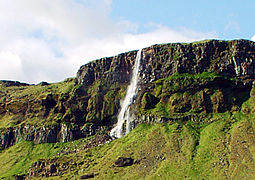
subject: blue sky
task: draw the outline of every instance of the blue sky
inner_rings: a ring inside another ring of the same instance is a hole
[[[0,79],[17,80],[32,83],[37,83],[41,81],[45,81],[52,82],[61,81],[68,77],[74,77],[80,66],[93,60],[104,57],[116,55],[123,52],[143,48],[157,43],[184,42],[189,42],[207,39],[251,39],[255,40],[255,23],[253,20],[255,13],[253,9],[255,6],[255,1],[249,0],[240,1],[234,0],[209,0],[180,1],[172,0],[56,0],[0,0],[0,21],[1,25],[0,32]]]
[[[196,0],[192,1],[186,0],[187,1],[182,0],[178,1],[174,0],[127,0],[129,1],[121,0],[113,0],[111,16],[116,19],[122,18],[141,25],[139,31],[146,31],[149,29],[142,27],[147,23],[153,23],[165,25],[177,30],[181,28],[186,28],[204,32],[215,31],[220,39],[225,39],[242,38],[249,39],[254,35],[255,23],[253,19],[255,16],[254,5],[255,7],[255,1],[251,0],[246,0],[242,1],[238,0]]]

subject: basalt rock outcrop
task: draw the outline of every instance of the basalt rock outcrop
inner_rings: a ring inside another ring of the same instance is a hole
[[[111,84],[116,83],[129,83],[130,79],[130,76],[136,55],[136,51],[132,51],[130,52],[121,54],[117,56],[107,58],[103,58],[92,62],[82,66],[81,67],[77,73],[76,80],[75,78],[75,83],[80,85],[87,86],[91,85],[97,80],[104,79],[109,83]]]
[[[179,114],[188,112],[195,113],[199,113],[203,112],[208,113],[216,113],[240,109],[240,105],[248,98],[254,79],[255,71],[255,43],[247,40],[220,41],[218,40],[209,40],[205,41],[185,44],[181,43],[155,45],[143,49],[142,54],[141,65],[139,69],[139,90],[136,98],[136,102],[131,108],[134,114],[138,115],[143,114],[151,114],[151,109],[155,109],[160,110],[156,114],[162,117],[172,114]],[[128,53],[113,57],[101,59],[85,65],[81,67],[76,76],[75,82],[81,89],[85,89],[91,85],[96,84],[102,84],[97,90],[95,98],[100,94],[104,95],[112,87],[120,86],[125,86],[130,79],[132,67],[135,57],[136,50]],[[98,107],[97,113],[103,110],[103,106],[104,101],[93,101],[94,106]],[[117,103],[111,106],[116,110],[119,106],[119,99]],[[112,123],[117,122],[112,118]]]
[[[255,43],[247,40],[220,41],[216,39],[192,43],[177,43],[154,45],[143,49],[139,75],[138,92],[135,103],[131,106],[131,111],[137,119],[134,123],[134,127],[143,122],[155,122],[191,119],[202,113],[219,113],[229,111],[239,111],[243,102],[249,98],[255,75]],[[36,143],[53,142],[63,142],[70,141],[95,134],[98,130],[108,132],[117,121],[117,115],[119,111],[121,102],[126,92],[126,88],[130,81],[133,67],[137,51],[132,51],[112,57],[104,58],[82,65],[74,79],[68,79],[61,83],[32,85],[15,82],[5,81],[0,81],[0,142],[2,148],[6,148],[22,140],[28,140]]]
[[[255,66],[255,62],[253,60],[255,57],[254,50],[255,52],[254,42],[249,41],[245,40],[223,41],[213,40],[201,42],[200,43],[180,44],[179,43],[175,44],[155,45],[144,49],[144,57],[142,62],[141,73],[142,80],[141,83],[145,83],[154,81],[161,78],[165,78],[175,73],[184,73],[195,74],[205,72],[212,72],[223,75],[233,77],[254,78],[255,71],[254,70]]]
[[[253,60],[255,57],[255,43],[251,41],[245,40],[221,41],[217,40],[209,40],[200,42],[187,44],[179,43],[156,45],[143,49],[143,57],[141,61],[140,74],[140,84],[145,84],[159,79],[168,77],[176,73],[186,73],[193,74],[205,72],[212,72],[233,77],[254,78],[255,72],[255,64]],[[109,81],[109,83],[117,82],[121,83],[125,83],[129,82],[131,69],[135,59],[136,51],[134,51],[109,58],[104,58],[87,64],[81,67],[77,74],[76,81],[75,79],[76,84],[87,86],[92,84],[96,80],[104,78]]]
[[[87,126],[82,127],[77,125],[71,126],[69,126],[65,124],[58,124],[54,125],[47,125],[39,127],[37,126],[25,125],[21,125],[17,127],[11,127],[4,129],[4,131],[0,137],[0,149],[4,149],[9,147],[23,140],[27,141],[31,141],[35,143],[36,144],[44,143],[48,143],[65,142],[72,141],[94,135],[98,131],[103,131],[104,129],[93,125]]]
[[[106,126],[94,123],[86,122],[84,116],[86,117],[86,109],[89,97],[87,94],[73,85],[73,79],[68,79],[65,81],[60,83],[50,84],[46,86],[36,85],[23,86],[16,82],[12,83],[8,82],[10,84],[15,84],[12,86],[0,86],[0,148],[2,149],[7,148],[23,140],[31,141],[37,144],[40,143],[50,143],[71,141],[93,135],[97,132],[101,132],[108,128]]]

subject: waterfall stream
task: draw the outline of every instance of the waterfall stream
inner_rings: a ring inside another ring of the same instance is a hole
[[[134,102],[136,95],[138,79],[139,65],[140,67],[141,54],[142,50],[139,50],[136,57],[134,67],[132,74],[131,80],[129,86],[128,86],[126,95],[123,102],[122,101],[120,113],[118,115],[118,119],[117,126],[112,129],[110,133],[110,136],[114,138],[119,138],[129,133],[131,129],[131,126],[132,118],[129,111],[130,107],[130,105]]]

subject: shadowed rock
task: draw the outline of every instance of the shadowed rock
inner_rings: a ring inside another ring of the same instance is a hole
[[[130,166],[133,165],[134,161],[132,158],[128,157],[120,157],[115,161],[115,165],[118,167]]]

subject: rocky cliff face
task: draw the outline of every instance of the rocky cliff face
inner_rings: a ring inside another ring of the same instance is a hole
[[[132,108],[135,115],[152,113],[151,109],[160,109],[165,112],[155,113],[159,116],[168,116],[177,113],[193,112],[198,113],[204,112],[209,113],[216,112],[223,112],[240,108],[240,104],[244,101],[251,88],[255,73],[255,63],[253,60],[255,57],[255,43],[247,40],[221,41],[215,39],[206,41],[184,44],[179,43],[156,45],[143,49],[142,54],[141,66],[139,71],[139,90],[136,103]],[[129,82],[131,74],[132,66],[134,62],[136,51],[113,57],[92,62],[81,67],[77,74],[75,82],[82,87],[80,89],[85,89],[89,86],[97,83],[102,84],[101,88],[97,89],[96,96],[100,95],[104,96],[107,91],[113,87],[125,85]],[[102,96],[101,101],[91,101],[98,106],[97,112],[102,110],[104,106],[104,99]],[[114,112],[118,112],[119,103],[113,104]]]
[[[91,125],[92,126],[81,127],[77,125],[76,125],[72,127],[65,124],[47,125],[40,127],[36,126],[32,126],[28,124],[29,125],[21,125],[17,127],[10,127],[3,130],[2,128],[2,134],[0,137],[0,149],[4,149],[16,144],[22,141],[22,140],[35,142],[35,144],[48,143],[65,142],[72,141],[94,135],[96,131],[100,131],[104,130],[101,126],[101,128]]]
[[[194,43],[184,44],[178,43],[170,44],[156,45],[143,49],[143,56],[140,69],[140,84],[145,84],[159,79],[168,77],[175,73],[186,73],[193,74],[205,72],[211,72],[234,77],[254,78],[255,70],[255,64],[253,60],[255,57],[255,43],[251,41],[245,40],[221,41],[217,40],[210,40]],[[77,74],[76,83],[85,86],[91,85],[94,81],[105,77],[110,83],[116,82],[123,83],[129,82],[131,68],[136,55],[136,51],[126,53],[121,55],[109,58],[105,58],[92,62],[81,67]]]
[[[141,71],[142,83],[146,83],[154,81],[161,78],[165,78],[175,73],[184,73],[195,74],[205,72],[212,72],[228,76],[236,77],[240,77],[253,78],[255,73],[254,68],[255,68],[255,64],[253,60],[255,57],[254,51],[255,52],[254,42],[244,40],[224,41],[210,40],[205,42],[186,44],[175,44],[155,45],[144,49],[144,56],[142,64]]]
[[[143,49],[139,77],[139,91],[137,95],[136,102],[131,108],[137,119],[134,123],[134,127],[143,122],[160,122],[193,119],[201,120],[201,113],[215,113],[239,111],[243,102],[248,99],[255,73],[255,43],[247,40],[221,41],[213,40],[185,44],[180,43],[156,45]],[[1,134],[0,141],[2,148],[8,147],[23,139],[32,141],[36,143],[51,142],[65,142],[95,134],[97,130],[109,131],[116,122],[116,117],[120,107],[120,103],[126,92],[126,88],[130,81],[133,66],[137,51],[132,51],[119,55],[90,62],[80,68],[75,79],[70,79],[61,83],[51,84],[29,85],[18,83],[2,82],[0,92],[0,130]]]
[[[96,81],[102,79],[106,80],[107,82],[111,84],[118,83],[128,83],[130,80],[130,76],[136,55],[136,51],[131,51],[133,52],[124,53],[117,56],[107,58],[103,58],[99,60],[97,60],[82,66],[81,67],[77,73],[76,80],[75,78],[75,83],[81,85],[85,86],[89,86],[93,84]]]

